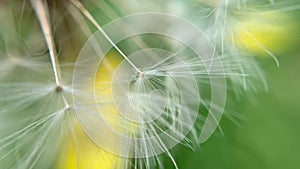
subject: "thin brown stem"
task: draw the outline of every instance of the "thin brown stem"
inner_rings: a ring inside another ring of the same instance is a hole
[[[54,42],[52,34],[51,25],[50,27],[49,13],[47,3],[45,0],[31,0],[31,4],[35,12],[41,27],[47,46],[48,46],[50,58],[52,66],[55,79],[56,85],[60,87],[61,85],[61,73],[57,58],[57,53]]]

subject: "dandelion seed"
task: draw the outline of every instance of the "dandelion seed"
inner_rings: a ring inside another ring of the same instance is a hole
[[[299,4],[292,0],[281,2],[270,0],[261,1],[247,0],[194,0],[174,3],[157,1],[93,1],[85,2],[77,0],[51,1],[35,0],[1,2],[0,9],[0,24],[0,162],[3,169],[15,168],[28,169],[53,167],[62,169],[85,168],[163,168],[163,162],[159,155],[165,154],[173,164],[175,168],[179,168],[171,152],[172,147],[181,144],[194,150],[202,143],[208,140],[218,128],[222,133],[219,122],[223,115],[238,124],[235,118],[243,118],[224,106],[228,91],[233,91],[237,97],[247,90],[254,91],[258,90],[257,80],[268,89],[261,70],[253,57],[258,51],[262,51],[279,63],[268,42],[277,40],[264,40],[257,35],[254,24],[261,24],[255,16],[278,16],[285,18],[284,12],[299,9]],[[271,17],[265,17],[260,21],[265,24],[269,21],[264,33],[270,31],[270,27],[275,28]],[[188,10],[196,7],[197,12],[193,14]],[[134,10],[147,13],[132,14]],[[113,21],[105,25],[105,21]]]

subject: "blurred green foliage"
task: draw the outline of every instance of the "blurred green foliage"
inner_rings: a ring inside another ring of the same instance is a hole
[[[239,120],[240,125],[238,126],[232,123],[233,122],[224,116],[220,124],[224,131],[224,135],[217,134],[204,143],[199,150],[192,152],[188,149],[180,147],[176,150],[176,158],[180,168],[195,169],[295,169],[300,168],[300,110],[300,50],[299,46],[300,42],[300,19],[295,19],[293,24],[298,25],[293,32],[288,32],[294,36],[290,41],[289,48],[283,50],[277,55],[280,62],[280,67],[277,67],[270,59],[264,58],[257,58],[265,72],[269,88],[268,92],[260,91],[254,94],[255,100],[252,100],[246,95],[240,98],[240,101],[233,103],[237,111],[246,117]],[[300,11],[300,10],[288,13],[296,17],[300,16]],[[172,168],[170,164],[167,168]]]
[[[300,42],[300,10],[296,10],[292,12],[287,12],[293,19],[289,20],[287,24],[293,25],[293,29],[289,30],[289,42],[282,42],[285,49],[275,50],[281,66],[277,67],[270,57],[269,58],[257,56],[257,59],[265,73],[269,88],[269,91],[257,91],[252,98],[247,95],[241,96],[238,101],[227,100],[228,102],[235,111],[243,115],[244,119],[237,119],[239,126],[224,116],[220,124],[224,134],[217,133],[206,142],[200,146],[200,148],[194,152],[189,149],[182,146],[178,146],[172,151],[179,168],[186,169],[295,169],[300,168],[300,131],[300,50],[299,46]],[[123,11],[119,8],[116,9],[116,4],[107,1],[106,5],[110,5],[110,9],[103,7],[101,12],[97,9],[100,7],[89,6],[85,1],[86,6],[98,21],[103,25],[120,16],[147,10],[141,8],[134,11]],[[165,168],[168,169],[174,168],[170,159],[165,158]],[[0,50],[5,51],[3,36],[0,36]],[[196,12],[191,4],[187,3],[185,7],[192,9],[191,12]],[[184,5],[183,1],[177,1],[179,6]],[[189,16],[188,11],[184,17]],[[6,1],[1,1],[0,5]],[[178,13],[181,11],[172,11]],[[190,18],[191,21],[196,18]],[[279,37],[284,35],[275,35]],[[162,11],[158,8],[157,11]]]

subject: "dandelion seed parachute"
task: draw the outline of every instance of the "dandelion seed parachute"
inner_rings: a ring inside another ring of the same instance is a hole
[[[238,95],[244,93],[245,89],[256,90],[258,85],[252,79],[265,80],[260,76],[261,72],[248,47],[254,45],[264,52],[272,56],[268,43],[258,37],[252,27],[248,27],[249,21],[249,12],[253,16],[276,13],[276,16],[285,16],[282,12],[299,9],[299,4],[291,0],[283,2],[246,0],[209,1],[203,0],[178,1],[178,5],[160,1],[138,1],[134,0],[124,1],[93,1],[81,3],[76,0],[44,1],[44,10],[34,5],[36,1],[12,1],[8,4],[1,0],[0,22],[0,32],[0,168],[69,168],[151,168],[155,165],[163,169],[163,163],[159,158],[159,154],[166,153],[177,168],[176,163],[172,156],[170,149],[178,144],[182,144],[193,149],[206,140],[215,130],[223,112],[226,90],[233,90]],[[156,11],[170,12],[190,20],[193,24],[172,15],[152,13],[127,16],[110,23],[103,27],[108,38],[104,38],[102,31],[92,34],[91,23],[98,29],[102,29],[95,13],[89,12],[85,5],[90,9],[101,12],[103,18],[113,20],[134,12]],[[54,40],[59,52],[51,52],[58,56],[57,65],[62,71],[59,86],[55,83],[55,72],[47,51],[52,46],[45,43],[45,38]],[[75,73],[72,75],[75,62],[61,64],[62,57],[73,61],[76,57],[68,58],[81,48],[77,47],[81,45],[70,41],[81,41],[78,35],[91,36],[83,48],[75,66]],[[60,38],[67,26],[61,26],[64,19],[71,19],[71,28],[79,26],[82,31],[77,30]],[[48,26],[42,26],[40,13],[49,10]],[[41,34],[48,27],[55,37]],[[109,39],[125,54],[121,54],[108,40]],[[193,9],[198,10],[194,16],[186,10]],[[199,107],[208,111],[208,115],[198,111]],[[246,17],[240,18],[239,13]],[[250,37],[252,43],[247,43]],[[261,41],[262,45],[256,41]],[[134,68],[133,63],[138,69]]]
[[[99,31],[94,34],[84,47],[76,63],[73,82],[74,91],[86,91],[73,94],[75,109],[78,118],[83,128],[94,142],[108,151],[127,158],[146,158],[146,167],[150,167],[149,157],[155,157],[162,153],[166,153],[172,158],[168,150],[185,139],[187,145],[192,144],[196,145],[207,140],[217,126],[223,111],[226,92],[225,75],[221,64],[215,53],[213,48],[201,31],[182,19],[169,15],[157,13],[144,13],[123,18],[105,26],[103,29],[108,33],[115,44],[125,39],[144,34],[159,34],[181,42],[182,48],[175,49],[171,44],[174,53],[161,49],[149,47],[145,49],[139,49],[129,54],[128,58],[140,71],[136,70],[127,60],[123,60],[113,74],[113,78],[109,81],[102,81],[95,83],[98,68],[102,68],[101,63],[104,56],[108,53],[112,46]],[[198,117],[198,110],[201,102],[199,94],[198,83],[199,77],[206,77],[212,86],[211,104],[205,102],[212,113],[204,124],[202,134],[198,135],[193,126]],[[192,129],[194,134],[190,139],[185,137]],[[158,27],[151,27],[151,25],[174,25],[169,28],[164,26]],[[114,140],[109,143],[105,141],[104,137]],[[118,29],[126,22],[126,26],[121,30]],[[89,89],[95,84],[95,92]],[[111,91],[111,96],[106,95]],[[158,18],[153,20],[150,18]]]

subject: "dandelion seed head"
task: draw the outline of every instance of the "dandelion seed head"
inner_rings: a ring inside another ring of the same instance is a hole
[[[78,0],[62,1],[1,1],[0,13],[0,29],[0,167],[28,169],[56,167],[64,169],[83,168],[164,168],[159,155],[165,154],[178,169],[170,149],[180,144],[194,150],[202,143],[208,140],[217,129],[222,133],[219,123],[223,115],[238,124],[235,118],[244,118],[240,115],[224,108],[227,97],[227,91],[235,93],[237,98],[247,91],[259,91],[259,81],[267,88],[263,73],[253,56],[264,53],[274,58],[278,62],[273,51],[285,47],[281,42],[292,37],[291,33],[287,33],[285,23],[290,22],[287,12],[299,9],[299,4],[294,0],[281,1],[265,0],[260,1],[252,0],[199,0],[164,2],[158,0],[148,1],[144,0],[112,1],[91,1],[82,3]],[[75,62],[83,40],[82,35],[88,39]],[[149,12],[120,17],[125,14],[138,12]],[[100,24],[108,20],[113,21],[104,26]],[[164,11],[168,13],[157,13],[151,11]],[[274,38],[274,34],[285,38]],[[79,27],[82,31],[76,29],[76,34],[73,29]],[[93,25],[98,31],[94,33]],[[193,24],[184,19],[192,20]]]
[[[208,121],[205,128],[200,135],[194,127],[198,114],[199,107],[202,102],[200,96],[198,85],[199,79],[204,76],[209,77],[207,82],[212,84],[212,89],[215,93],[212,98],[213,100],[225,94],[224,80],[222,66],[215,57],[213,49],[199,30],[183,25],[188,23],[173,16],[156,13],[145,14],[135,15],[125,18],[125,22],[135,24],[124,30],[123,34],[117,34],[112,32],[115,25],[124,22],[120,19],[103,29],[115,36],[110,37],[117,43],[125,37],[131,37],[135,34],[153,33],[166,35],[174,40],[186,44],[186,48],[178,48],[172,52],[164,49],[152,48],[140,49],[129,54],[127,59],[122,60],[119,64],[112,66],[112,77],[103,81],[94,83],[96,91],[90,91],[89,77],[98,77],[98,68],[106,68],[98,64],[104,64],[105,55],[112,48],[98,31],[86,44],[82,51],[76,64],[73,86],[76,91],[89,91],[89,94],[84,96],[74,93],[75,109],[80,122],[85,131],[96,144],[108,151],[121,156],[131,158],[144,158],[155,157],[162,153],[169,153],[169,150],[181,142],[193,142],[185,137],[193,130],[195,142],[204,142],[212,134],[220,119],[225,98],[221,97],[215,104],[219,106],[211,106],[212,117],[208,117]],[[149,29],[144,21],[145,17],[156,17],[162,17],[162,21],[155,20],[157,24],[165,22],[178,26],[176,30],[166,29],[164,27]],[[192,35],[186,34],[181,31],[189,28]],[[102,137],[110,138],[115,141],[107,143]],[[132,17],[142,22],[131,22]],[[86,55],[93,56],[92,60]],[[89,67],[83,66],[85,62]],[[134,67],[139,68],[138,72]]]

